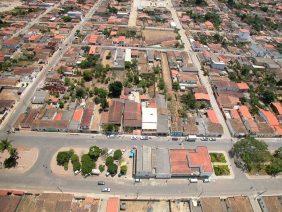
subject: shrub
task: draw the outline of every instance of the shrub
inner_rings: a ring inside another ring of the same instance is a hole
[[[210,153],[211,161],[212,162],[217,162],[226,163],[226,160],[224,154],[220,153]]]
[[[101,173],[104,172],[105,168],[105,166],[103,165],[99,165],[99,170]]]
[[[127,169],[128,169],[126,165],[122,165],[124,166],[121,166],[120,171],[121,174],[125,175],[127,173]]]
[[[229,175],[230,173],[230,169],[229,171],[228,165],[215,165],[214,167],[214,171],[216,176]]]
[[[101,153],[102,150],[97,146],[93,146],[89,148],[89,153],[88,153],[91,158],[96,161],[99,157]]]
[[[122,154],[121,150],[117,150],[114,152],[113,159],[116,160],[120,160],[122,158]]]

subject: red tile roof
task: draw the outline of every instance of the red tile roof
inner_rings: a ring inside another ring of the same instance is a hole
[[[73,115],[73,120],[77,122],[79,122],[81,120],[83,113],[83,108],[79,108],[77,109],[76,109]]]
[[[195,93],[195,99],[198,100],[203,100],[210,101],[210,98],[208,94],[202,93]]]
[[[93,105],[91,105],[86,108],[84,110],[81,122],[81,128],[89,128],[89,126],[90,126],[93,113],[94,109]]]
[[[280,102],[274,102],[272,103],[271,103],[274,108],[275,108],[276,112],[280,115],[282,115],[282,106]]]
[[[270,126],[278,126],[279,124],[279,122],[275,115],[269,111],[261,109],[260,108],[261,115],[262,113],[267,122]]]
[[[208,117],[212,123],[219,123],[219,122],[215,113],[214,110],[210,109],[206,111],[208,112],[207,113]]]
[[[241,90],[249,90],[249,85],[248,87],[247,83],[241,82],[242,83],[237,83],[238,88]]]
[[[124,112],[124,126],[127,127],[141,127],[142,123],[141,114],[141,104],[133,101],[125,101]]]
[[[110,197],[107,202],[107,205],[106,212],[118,212],[120,207],[119,202],[120,202],[118,197]]]
[[[243,105],[239,107],[239,113],[241,114],[242,118],[249,119],[253,119],[252,115],[251,115],[247,106]]]
[[[199,169],[200,172],[208,173],[212,173],[214,171],[213,170],[210,157],[208,151],[207,147],[203,146],[199,146],[195,148],[197,149],[173,149],[169,150],[170,163],[171,169],[171,173],[174,174],[189,174],[187,175],[194,173],[194,171],[192,170]]]

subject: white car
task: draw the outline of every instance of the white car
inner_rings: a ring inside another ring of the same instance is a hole
[[[110,192],[112,190],[108,187],[103,188],[101,191],[104,192]]]
[[[208,178],[204,179],[203,180],[204,183],[209,183],[210,181],[210,179]]]
[[[148,136],[141,136],[140,139],[143,140],[148,140],[149,139]]]
[[[131,136],[131,140],[137,140],[137,136],[133,136],[135,135]]]
[[[137,179],[136,177],[135,182],[139,182],[138,183],[142,181],[138,178]]]

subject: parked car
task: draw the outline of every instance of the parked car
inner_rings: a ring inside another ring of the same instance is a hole
[[[178,138],[176,137],[172,137],[172,141],[178,141]]]
[[[110,188],[106,187],[101,190],[103,192],[110,192],[112,190]]]
[[[131,136],[131,140],[137,140],[137,136],[133,136],[135,135]]]
[[[110,174],[109,172],[106,172],[105,176],[106,175],[107,178]]]
[[[143,140],[148,140],[149,139],[148,136],[141,136],[140,139]]]
[[[136,177],[135,182],[141,182],[141,179],[137,178]]]
[[[198,181],[198,179],[196,178],[191,178],[189,179],[190,183],[197,183]]]
[[[216,141],[216,138],[209,138],[209,141]]]
[[[201,141],[208,141],[208,138],[207,137],[203,137],[202,139],[201,137]]]
[[[204,179],[203,180],[204,183],[209,183],[210,181],[210,179],[208,178],[206,178]]]
[[[98,183],[96,184],[101,185],[105,185],[105,182],[103,181],[98,181]]]

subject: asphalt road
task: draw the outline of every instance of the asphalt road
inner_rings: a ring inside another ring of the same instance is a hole
[[[189,183],[187,179],[167,180],[142,180],[141,183],[135,183],[129,179],[114,179],[103,177],[90,177],[85,179],[79,176],[67,177],[60,177],[53,174],[49,168],[44,168],[43,165],[49,166],[52,158],[59,148],[73,146],[89,148],[92,145],[97,145],[101,147],[114,148],[130,148],[134,146],[140,146],[144,144],[151,146],[174,148],[184,147],[189,149],[199,145],[205,145],[211,150],[218,150],[227,151],[231,148],[232,144],[229,140],[219,140],[215,142],[203,142],[199,141],[189,143],[184,141],[181,146],[179,141],[170,141],[166,138],[153,138],[147,141],[131,141],[128,136],[123,136],[116,138],[108,139],[104,136],[95,136],[87,134],[77,134],[43,133],[18,133],[9,135],[9,139],[11,139],[15,145],[23,145],[38,148],[39,152],[38,160],[30,170],[23,174],[16,175],[0,173],[0,187],[5,188],[14,188],[41,191],[56,191],[101,194],[100,187],[96,185],[98,180],[104,180],[108,186],[112,189],[111,194],[121,195],[123,197],[138,197],[163,198],[176,197],[180,198],[193,196],[236,195],[242,194],[247,195],[254,195],[258,192],[266,191],[267,194],[280,194],[282,179],[277,179],[249,180],[239,169],[235,168],[233,161],[232,166],[235,175],[235,179],[218,180],[205,184],[201,182],[193,184]],[[281,146],[281,142],[269,142],[270,149],[276,149]],[[7,135],[1,134],[0,137],[3,138]]]

